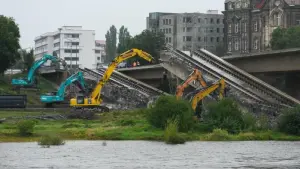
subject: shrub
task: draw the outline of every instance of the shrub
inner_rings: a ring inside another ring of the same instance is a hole
[[[39,145],[43,146],[47,146],[49,147],[51,145],[64,145],[65,143],[63,139],[58,136],[54,136],[46,135],[47,136],[42,136],[40,140],[38,142]]]
[[[29,136],[33,134],[33,131],[35,126],[37,122],[33,120],[22,120],[24,121],[19,121],[17,124],[17,128],[20,135],[23,136]]]
[[[218,102],[208,104],[208,111],[203,113],[203,118],[204,122],[212,126],[212,128],[218,128],[225,129],[230,133],[237,133],[241,130],[245,128],[245,125],[242,111],[239,110],[238,106],[233,100],[226,98]]]
[[[185,142],[184,138],[179,135],[178,134],[178,121],[177,119],[173,120],[174,119],[169,119],[167,122],[166,129],[165,127],[164,139],[167,144],[181,144],[185,143]]]
[[[250,113],[246,112],[245,114],[244,112],[242,116],[244,124],[243,128],[251,131],[256,129],[257,121],[254,115]]]
[[[280,116],[279,115],[278,122],[278,127],[279,131],[289,134],[296,135],[300,135],[300,106],[297,106],[297,107],[289,109],[284,110]]]
[[[130,119],[123,119],[119,121],[118,120],[118,124],[122,126],[133,126],[137,123],[136,122]]]
[[[225,141],[230,140],[230,136],[226,130],[218,129],[214,129],[212,133],[208,134],[205,138],[205,140],[210,141]]]
[[[256,125],[256,129],[259,130],[266,130],[270,129],[268,117],[265,115],[260,115],[258,118]]]
[[[173,119],[173,121],[176,117],[178,121],[178,130],[181,131],[188,131],[191,127],[193,123],[193,111],[189,102],[181,99],[177,100],[175,96],[162,96],[158,98],[153,107],[149,109],[148,118],[149,123],[156,127],[164,129],[168,119]]]

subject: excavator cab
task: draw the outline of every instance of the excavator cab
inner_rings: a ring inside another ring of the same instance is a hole
[[[85,95],[81,93],[80,93],[76,96],[77,100],[77,104],[84,104]]]

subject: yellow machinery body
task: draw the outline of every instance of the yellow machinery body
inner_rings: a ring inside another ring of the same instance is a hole
[[[99,81],[98,83],[89,97],[79,96],[70,100],[70,105],[71,107],[80,108],[94,108],[101,107],[102,100],[100,96],[101,96],[101,91],[103,87],[109,79],[111,75],[118,65],[119,64],[125,60],[129,59],[137,55],[142,58],[150,62],[153,61],[153,57],[149,54],[141,50],[137,49],[132,49],[123,53],[115,58],[110,64],[106,70],[103,76]]]

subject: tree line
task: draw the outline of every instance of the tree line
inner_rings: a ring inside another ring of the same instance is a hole
[[[128,30],[125,26],[121,26],[121,27],[117,33],[117,29],[114,25],[112,25],[107,32],[105,36],[106,38],[106,56],[104,60],[106,60],[103,62],[107,63],[111,62],[115,57],[124,52],[133,48],[141,49],[142,50],[152,55],[156,61],[157,61],[159,57],[159,53],[165,46],[165,38],[164,33],[160,32],[154,32],[147,30],[142,31],[139,35],[131,36]],[[139,61],[141,65],[145,65],[150,63],[142,59],[138,58],[134,58],[126,61],[128,64],[132,64],[132,62],[137,61]],[[117,42],[117,35],[118,33],[118,45]]]

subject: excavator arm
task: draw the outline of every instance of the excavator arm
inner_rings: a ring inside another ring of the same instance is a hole
[[[37,69],[41,67],[41,65],[42,65],[49,60],[56,62],[60,60],[56,57],[51,55],[47,55],[47,54],[40,59],[34,62],[32,66],[28,72],[27,78],[25,79],[12,79],[12,85],[19,86],[29,86],[33,85],[33,82],[35,77],[35,73]]]
[[[219,99],[222,99],[224,97],[225,87],[225,80],[223,79],[218,80],[216,83],[215,83],[212,85],[208,87],[203,89],[194,96],[191,101],[193,110],[195,111],[199,101],[200,101],[207,96],[216,90],[219,89]]]
[[[106,70],[103,76],[98,83],[94,89],[90,96],[90,98],[85,98],[83,99],[78,97],[75,99],[71,99],[70,104],[71,106],[78,107],[87,107],[100,106],[100,105],[102,101],[100,95],[101,95],[101,91],[103,87],[109,79],[111,75],[118,65],[120,63],[124,61],[137,55],[142,58],[150,62],[153,61],[153,57],[149,54],[141,50],[137,49],[132,49],[130,50],[129,50],[116,57],[110,64]]]
[[[86,92],[85,79],[84,81],[83,73],[81,72],[77,72],[77,73],[72,75],[69,77],[62,83],[61,84],[58,90],[55,95],[42,95],[40,98],[41,102],[46,103],[55,103],[64,101],[65,95],[65,89],[70,85],[74,83],[78,84],[77,85],[81,90]]]
[[[194,69],[194,70],[182,84],[177,86],[176,94],[176,98],[178,99],[182,97],[185,87],[186,89],[190,83],[191,82],[195,80],[199,81],[199,83],[200,83],[202,87],[207,87],[207,84],[204,79],[203,80],[202,74],[198,69]]]

